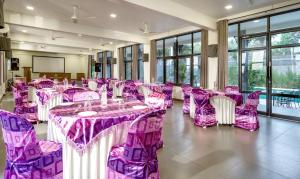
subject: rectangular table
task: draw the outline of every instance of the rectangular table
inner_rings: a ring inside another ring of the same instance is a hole
[[[58,106],[50,110],[48,126],[48,140],[50,140],[62,143],[63,147],[63,151],[64,179],[87,179],[91,178],[104,179],[106,178],[106,170],[108,155],[110,150],[113,145],[124,143],[126,139],[129,127],[132,121],[142,114],[147,112],[151,109],[140,101],[125,101],[123,105],[116,103],[109,99],[107,107],[102,107],[99,102],[93,102],[91,107],[88,109],[84,109],[84,103],[74,103],[67,106]],[[97,114],[90,117],[81,117],[77,114],[85,110],[89,110],[97,112]],[[145,109],[138,109],[133,106],[145,106]]]

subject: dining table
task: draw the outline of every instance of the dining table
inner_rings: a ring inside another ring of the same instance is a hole
[[[49,110],[48,131],[47,139],[53,141],[62,143],[63,153],[63,179],[106,179],[106,169],[108,157],[112,146],[121,144],[126,141],[128,130],[132,121],[133,121],[143,114],[152,110],[150,107],[138,100],[133,100],[109,99],[107,105],[101,105],[100,101],[91,101],[68,103],[63,103]]]

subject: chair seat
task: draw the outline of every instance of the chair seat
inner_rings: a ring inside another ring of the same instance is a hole
[[[133,179],[145,179],[149,178],[153,179],[157,179],[159,178],[158,167],[158,163],[157,159],[145,162],[137,162],[129,161],[124,158],[125,147],[125,143],[121,145],[115,146],[111,149],[109,156],[108,163],[108,178]]]

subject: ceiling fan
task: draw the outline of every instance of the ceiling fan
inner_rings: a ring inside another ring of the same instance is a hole
[[[139,28],[140,31],[145,34],[154,34],[158,32],[152,32],[150,27],[147,23],[143,23],[143,28]]]
[[[53,31],[51,31],[51,39],[54,40],[58,39],[59,38],[63,38],[65,37],[59,36],[55,36]]]
[[[80,18],[79,17],[78,13],[79,9],[79,6],[78,5],[74,5],[73,8],[73,13],[71,17],[70,17],[73,23],[77,24],[78,23]],[[97,17],[93,16],[89,16],[84,18],[90,19],[94,19]]]

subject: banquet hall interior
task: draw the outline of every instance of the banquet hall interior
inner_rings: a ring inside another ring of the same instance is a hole
[[[300,0],[92,0],[0,0],[0,179],[179,179],[300,179]]]

